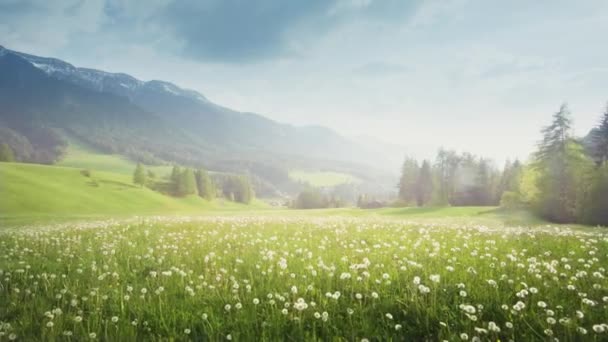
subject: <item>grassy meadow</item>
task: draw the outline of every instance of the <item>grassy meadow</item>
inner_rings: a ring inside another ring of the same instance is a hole
[[[0,196],[0,222],[5,221],[36,220],[41,221],[56,218],[99,217],[110,217],[136,215],[175,214],[196,214],[212,210],[219,211],[228,211],[267,207],[261,202],[256,200],[253,204],[245,205],[222,200],[208,201],[196,196],[190,196],[182,198],[167,196],[147,188],[134,185],[130,174],[92,170],[90,177],[83,175],[80,168],[62,167],[32,164],[0,163],[0,178],[2,182],[2,196]]]
[[[131,176],[136,166],[135,162],[124,156],[117,154],[104,154],[85,144],[74,138],[70,137],[66,155],[57,165],[60,166],[108,172]],[[165,176],[171,173],[172,166],[168,165],[160,165],[158,166],[147,166],[147,169],[152,171],[159,177]]]
[[[376,216],[295,217],[254,215],[238,217],[167,217],[93,221],[5,229],[0,232],[0,337],[24,340],[93,340],[116,341],[145,340],[267,340],[347,340],[351,341],[380,340],[466,340],[523,341],[546,340],[556,337],[561,341],[600,341],[608,338],[608,283],[606,276],[608,234],[601,229],[573,230],[563,227],[511,228],[424,221],[417,223]]]
[[[313,171],[297,170],[293,170],[289,172],[289,178],[303,182],[315,187],[329,187],[341,184],[348,183],[359,183],[360,181],[358,178],[352,175],[344,173],[329,171]]]
[[[506,211],[493,207],[478,207],[287,210],[274,208],[259,201],[246,205],[221,200],[207,201],[195,196],[175,198],[132,184],[133,164],[118,156],[99,155],[76,144],[60,166],[0,163],[0,179],[4,182],[0,199],[0,340],[41,341],[202,341],[259,341],[298,340],[367,341],[545,341],[608,341],[608,283],[606,279],[608,232],[600,228],[553,226],[524,210]],[[350,181],[345,175],[291,174],[320,186]]]

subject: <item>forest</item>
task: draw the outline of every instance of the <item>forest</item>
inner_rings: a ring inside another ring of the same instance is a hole
[[[430,206],[476,206],[499,205],[504,208],[528,208],[547,220],[560,223],[582,223],[596,225],[608,225],[608,105],[597,126],[584,138],[574,137],[572,115],[567,105],[563,104],[553,116],[549,124],[541,129],[541,136],[535,152],[524,163],[518,160],[506,162],[502,169],[497,169],[491,160],[469,154],[440,149],[434,161],[424,160],[420,163],[412,158],[406,158],[403,164],[398,188],[399,200],[405,205]]]

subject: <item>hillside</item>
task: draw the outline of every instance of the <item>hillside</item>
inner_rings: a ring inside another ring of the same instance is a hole
[[[281,184],[288,169],[313,168],[344,172],[373,179],[391,178],[381,167],[390,165],[383,156],[383,151],[376,151],[361,143],[346,138],[327,128],[315,126],[301,127],[276,122],[257,114],[238,112],[211,102],[198,92],[181,88],[169,82],[152,80],[145,82],[123,73],[111,73],[93,69],[79,68],[61,60],[30,55],[0,47],[0,142],[6,142],[15,150],[20,161],[44,163],[53,163],[61,159],[66,148],[65,134],[73,136],[104,153],[119,155],[148,164],[174,163],[205,168],[216,171],[250,173],[271,184]]]
[[[183,198],[170,197],[148,189],[135,186],[131,183],[131,176],[112,172],[92,171],[92,177],[85,177],[78,168],[61,167],[31,164],[7,163],[0,163],[0,185],[2,189],[0,199],[0,218],[43,216],[56,216],[119,215],[158,214],[165,213],[170,214],[179,213],[200,214],[210,210],[239,210],[265,207],[262,203],[256,202],[248,206],[220,200],[210,202],[195,196]]]

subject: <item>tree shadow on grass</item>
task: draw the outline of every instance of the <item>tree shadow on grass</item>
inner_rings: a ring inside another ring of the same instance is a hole
[[[506,225],[515,226],[534,226],[547,224],[548,222],[543,219],[532,212],[528,210],[524,209],[514,209],[496,208],[494,209],[490,209],[479,213],[479,215],[482,215],[495,218],[501,221]]]

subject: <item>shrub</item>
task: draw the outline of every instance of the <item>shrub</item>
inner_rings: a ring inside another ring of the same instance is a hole
[[[92,175],[92,171],[88,169],[84,169],[79,172],[84,176],[88,178],[91,178]]]
[[[501,197],[500,203],[500,207],[506,209],[512,209],[521,208],[522,206],[522,202],[518,193],[510,191],[505,191]]]

